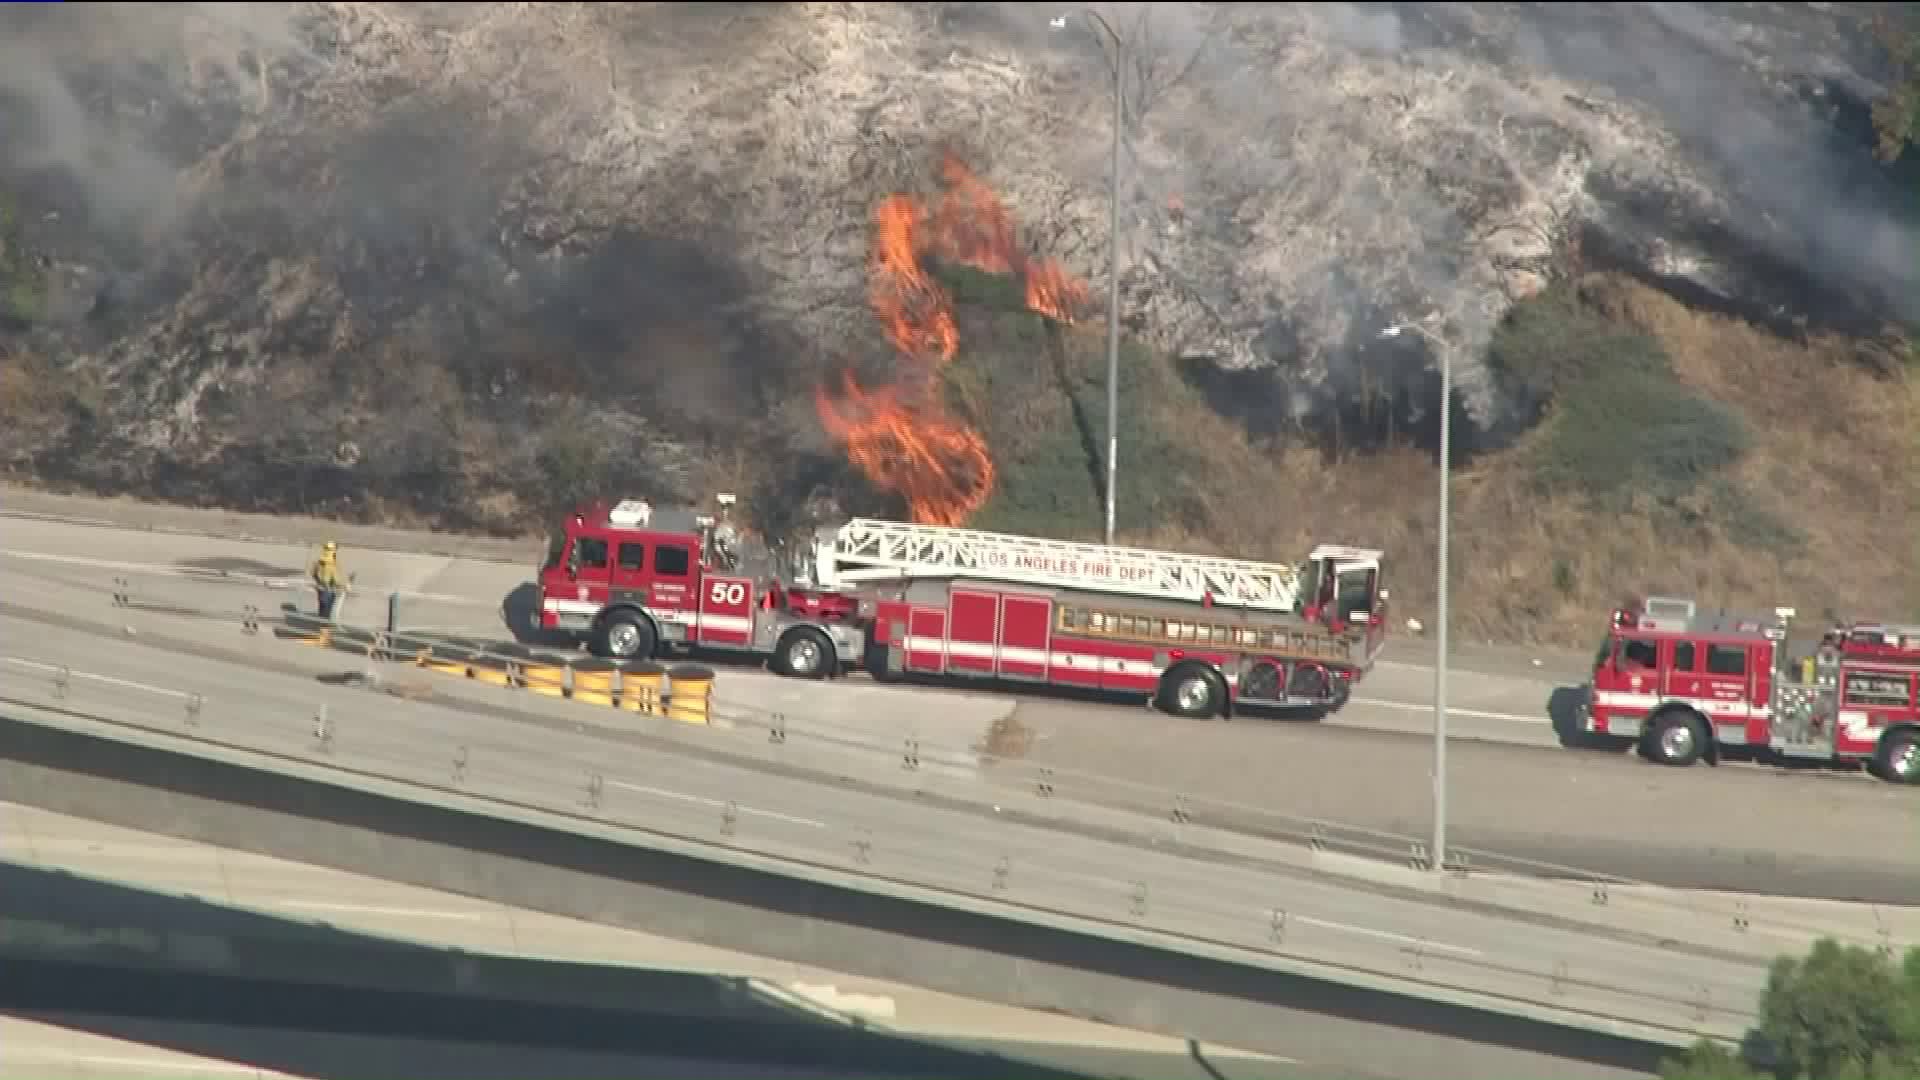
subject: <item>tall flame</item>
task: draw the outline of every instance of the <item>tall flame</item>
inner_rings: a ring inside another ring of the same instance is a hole
[[[1024,276],[1026,307],[1043,316],[1069,324],[1088,299],[1088,289],[1055,261],[1027,259],[1017,246],[1012,218],[997,196],[954,155],[947,154],[940,170],[946,191],[931,210],[907,194],[885,198],[874,211],[875,230],[869,262],[869,300],[887,338],[900,355],[893,384],[876,390],[863,389],[851,373],[843,371],[838,401],[822,386],[814,397],[823,428],[844,446],[849,459],[874,485],[904,496],[915,522],[957,526],[984,505],[991,494],[997,473],[983,437],[971,426],[947,413],[940,396],[937,373],[959,350],[959,334],[950,296],[926,272],[921,261],[928,256],[988,273]]]

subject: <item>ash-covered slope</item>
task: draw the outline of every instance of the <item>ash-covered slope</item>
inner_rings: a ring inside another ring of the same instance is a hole
[[[0,177],[23,245],[46,267],[44,300],[3,339],[89,374],[113,423],[116,454],[187,460],[298,428],[345,467],[405,458],[424,424],[458,427],[440,456],[519,446],[564,401],[591,402],[557,421],[631,447],[664,477],[686,466],[684,448],[737,438],[782,447],[819,439],[805,392],[841,361],[884,352],[864,295],[871,209],[886,193],[925,187],[936,151],[950,145],[1000,192],[1036,248],[1096,281],[1105,270],[1109,73],[1092,24],[1049,25],[1066,8],[1020,4],[428,4],[330,3],[12,6],[0,15]],[[1232,368],[1274,368],[1272,412],[1301,419],[1406,368],[1366,346],[1387,322],[1431,312],[1472,356],[1509,303],[1582,260],[1608,260],[1735,311],[1865,329],[1920,314],[1920,236],[1868,155],[1863,104],[1881,89],[1863,4],[1171,4],[1104,7],[1129,46],[1122,241],[1127,324],[1159,346]],[[449,419],[417,378],[397,391],[379,373],[423,360],[467,405]],[[1487,372],[1467,359],[1459,376],[1474,418],[1497,428],[1503,403]],[[451,464],[423,450],[422,475]]]

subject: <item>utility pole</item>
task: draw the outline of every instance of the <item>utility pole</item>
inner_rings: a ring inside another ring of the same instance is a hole
[[[1104,509],[1104,538],[1108,547],[1114,544],[1116,514],[1119,341],[1121,185],[1121,173],[1124,109],[1125,42],[1101,14],[1091,8],[1079,9],[1109,38],[1113,46],[1113,85],[1110,189],[1109,275],[1107,345],[1107,444],[1105,458]],[[1051,28],[1062,29],[1066,24],[1066,16],[1051,19]]]
[[[1434,345],[1439,354],[1441,377],[1436,564],[1436,658],[1434,668],[1433,768],[1432,776],[1432,852],[1429,869],[1442,873],[1446,864],[1447,807],[1448,667],[1450,516],[1450,422],[1452,379],[1452,345],[1420,322],[1403,322],[1380,331],[1382,337],[1396,337],[1408,330],[1416,331]]]

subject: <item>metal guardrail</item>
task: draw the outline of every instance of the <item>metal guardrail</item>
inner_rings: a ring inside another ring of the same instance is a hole
[[[739,798],[710,800],[660,789],[589,747],[558,745],[550,756],[483,750],[484,737],[454,743],[442,759],[430,760],[392,735],[392,718],[370,719],[361,709],[341,709],[324,693],[278,710],[261,708],[256,696],[229,714],[208,691],[150,684],[26,656],[0,656],[1,700],[88,717],[226,750],[245,751],[434,791],[448,792],[761,855],[799,867],[818,866],[1002,905],[1016,918],[1023,907],[1147,929],[1177,938],[1395,979],[1407,985],[1467,991],[1692,1035],[1736,1039],[1754,1020],[1762,973],[1733,982],[1728,971],[1686,974],[1687,958],[1628,982],[1621,973],[1571,955],[1541,959],[1448,942],[1442,934],[1402,933],[1355,925],[1324,907],[1338,901],[1289,905],[1289,887],[1256,868],[1200,862],[1176,853],[1125,847],[1122,856],[1096,860],[1091,846],[1065,845],[1043,824],[970,825],[964,838],[927,836],[905,815],[836,822],[817,805],[787,803],[774,785]],[[1544,932],[1591,949],[1587,936],[1562,929]],[[1443,928],[1461,918],[1434,907]],[[438,707],[396,699],[393,709]]]
[[[1244,859],[1250,844],[1281,842],[1421,869],[1431,868],[1432,852],[1418,838],[1057,766],[1036,765],[999,752],[991,745],[959,746],[921,737],[910,730],[892,739],[827,720],[762,709],[729,699],[724,680],[705,667],[625,666],[599,662],[573,663],[553,651],[450,637],[445,632],[377,629],[305,617],[235,591],[217,601],[202,592],[192,605],[167,602],[165,593],[129,574],[113,578],[114,605],[238,622],[244,634],[273,633],[362,657],[365,681],[376,685],[392,662],[400,661],[476,682],[580,701],[583,709],[605,707],[725,728],[712,734],[756,758],[834,770],[885,786],[938,791],[969,802],[1023,792],[1020,808],[1028,817],[1087,824],[1082,808],[1119,810],[1137,825],[1155,822],[1186,848],[1210,849],[1227,858]],[[1680,919],[1742,936],[1769,931],[1786,948],[1824,936],[1882,950],[1894,949],[1896,934],[1875,910],[1876,927],[1868,931],[1755,911],[1753,901],[1671,889],[1628,877],[1474,848],[1450,846],[1444,864],[1462,884],[1500,873],[1563,882],[1584,892],[1590,920],[1597,925],[1638,932]],[[305,583],[228,573],[167,575],[165,579],[264,589],[279,597],[312,591]],[[994,787],[968,783],[941,786],[942,772],[991,775]],[[684,686],[701,698],[676,710],[671,703],[675,686]],[[499,609],[455,598],[433,598],[435,604]],[[392,619],[396,604],[380,612]]]

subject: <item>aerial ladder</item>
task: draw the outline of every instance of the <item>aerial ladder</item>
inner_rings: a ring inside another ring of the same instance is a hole
[[[974,578],[1289,612],[1296,610],[1301,574],[1295,566],[1029,537],[939,526],[856,518],[837,528],[822,531],[815,544],[814,583],[824,588],[919,578]],[[1331,546],[1315,549],[1314,559],[1378,558],[1378,552]]]

